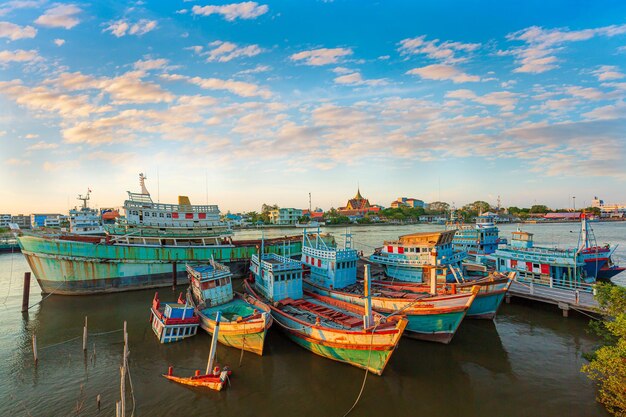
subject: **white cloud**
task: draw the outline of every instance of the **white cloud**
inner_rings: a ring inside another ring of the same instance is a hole
[[[202,88],[212,90],[225,90],[237,95],[244,97],[252,97],[259,96],[266,99],[271,97],[271,93],[267,90],[261,88],[255,84],[245,82],[230,80],[224,80],[216,78],[209,78],[193,77],[188,79],[188,81]]]
[[[0,64],[4,63],[15,62],[33,62],[42,60],[42,59],[35,50],[17,50],[13,51],[5,50],[0,52]]]
[[[30,161],[23,158],[10,158],[5,161],[6,164],[12,166],[24,166],[29,165],[32,163]]]
[[[518,94],[507,91],[493,92],[480,96],[468,89],[462,89],[458,90],[454,90],[445,94],[447,98],[470,100],[480,104],[500,107],[502,111],[510,111],[514,110],[518,100]]]
[[[21,39],[29,38],[33,38],[37,35],[37,30],[31,26],[21,26],[8,22],[0,22],[0,37],[7,38],[11,39],[13,41]]]
[[[477,43],[466,43],[446,41],[442,42],[438,39],[427,41],[425,35],[417,37],[404,39],[400,41],[398,51],[403,55],[411,55],[424,54],[429,58],[450,64],[459,62],[466,61],[466,57],[461,58],[455,55],[459,53],[470,53],[481,46]]]
[[[166,59],[161,58],[159,59],[154,59],[142,60],[136,61],[133,65],[135,69],[142,71],[146,71],[158,69],[162,69],[166,67],[169,61]]]
[[[54,41],[53,41],[55,45],[60,47],[61,46],[65,44],[65,40],[63,39],[54,39]]]
[[[272,69],[270,66],[266,65],[257,65],[256,67],[249,69],[240,71],[236,74],[241,75],[257,73],[258,73],[270,71]]]
[[[8,1],[0,5],[0,16],[6,15],[16,10],[27,8],[33,8],[40,7],[46,0],[14,0],[12,1]]]
[[[337,63],[339,59],[352,54],[354,52],[349,48],[321,48],[319,49],[304,51],[291,55],[290,58],[293,61],[303,61],[304,64],[314,66],[318,66]]]
[[[76,6],[71,4],[61,4],[46,10],[46,12],[35,20],[35,23],[41,26],[57,28],[58,27],[68,29],[70,29],[80,23],[80,20],[75,16],[83,11]]]
[[[619,68],[616,66],[603,65],[605,66],[601,66],[596,70],[592,71],[592,75],[593,74],[597,77],[599,81],[608,81],[617,79],[621,79],[625,77],[625,74],[619,72]]]
[[[610,37],[626,33],[626,24],[606,26],[594,29],[585,29],[576,31],[572,31],[566,28],[558,29],[545,29],[537,26],[533,26],[507,35],[507,39],[514,41],[522,41],[527,45],[507,51],[500,51],[498,55],[513,55],[516,59],[518,66],[513,72],[530,73],[542,73],[558,67],[558,60],[555,55],[562,47],[565,43],[588,40],[596,36],[601,36]]]
[[[450,80],[455,83],[474,82],[480,81],[480,77],[473,75],[466,74],[455,67],[455,66],[439,64],[435,64],[413,69],[408,71],[407,74],[414,75],[418,75],[424,79],[441,80]]]
[[[59,145],[54,143],[48,143],[44,141],[40,141],[36,143],[27,147],[26,150],[30,151],[37,150],[46,150],[58,148]]]
[[[350,73],[346,74],[336,77],[334,80],[335,83],[340,84],[354,86],[366,85],[371,86],[376,86],[385,85],[389,83],[384,79],[363,79],[361,73],[357,71]]]
[[[31,139],[35,139],[39,137],[39,134],[34,134],[30,133],[32,134],[26,134],[24,137],[24,138],[29,140]]]
[[[202,55],[207,55],[207,61],[211,62],[215,61],[220,62],[228,62],[235,58],[256,56],[264,51],[256,44],[240,47],[238,47],[235,43],[217,40],[208,45],[212,48]]]
[[[153,20],[142,19],[134,23],[124,19],[121,19],[116,21],[110,22],[103,32],[109,32],[118,38],[127,35],[134,35],[141,36],[153,30],[157,27],[157,22]]]
[[[266,13],[269,9],[267,5],[260,5],[256,2],[248,1],[249,2],[236,3],[221,5],[214,5],[200,6],[196,5],[192,7],[192,12],[197,15],[208,16],[215,14],[222,15],[225,20],[229,21],[233,21],[236,19],[254,19]]]

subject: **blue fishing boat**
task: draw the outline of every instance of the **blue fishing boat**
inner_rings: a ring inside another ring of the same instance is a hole
[[[274,319],[289,338],[302,347],[318,355],[365,369],[380,376],[392,355],[400,339],[407,324],[407,320],[401,316],[385,317],[367,308],[326,297],[303,290],[302,281],[302,264],[287,257],[275,254],[266,254],[262,252],[258,255],[253,255],[250,268],[253,276],[244,282],[245,290],[256,299],[269,304]]]
[[[595,281],[595,277],[587,275],[584,259],[580,250],[575,248],[565,249],[534,246],[533,234],[519,230],[512,233],[511,244],[500,248],[492,255],[495,260],[497,270],[501,272],[515,271],[518,275],[518,280],[529,282],[532,281],[536,284],[552,287],[557,286],[567,288],[576,288],[579,283],[590,283]]]
[[[585,270],[588,277],[594,277],[597,279],[609,279],[614,276],[625,270],[625,267],[621,267],[614,262],[612,257],[618,246],[612,247],[608,244],[601,246],[597,244],[596,238],[590,225],[588,223],[589,221],[587,213],[581,213],[581,230],[579,236],[578,246],[585,263]]]
[[[458,252],[463,252],[467,253],[467,257],[464,262],[484,263],[484,256],[494,253],[500,244],[506,244],[506,239],[499,238],[499,230],[495,222],[495,216],[491,214],[484,214],[477,216],[475,225],[459,223],[448,223],[446,227],[448,230],[457,229],[452,241],[453,249]]]
[[[409,282],[421,283],[430,278],[430,267],[436,267],[437,279],[446,282],[456,282],[460,280],[454,276],[459,274],[461,269],[461,263],[467,256],[465,252],[455,252],[452,243],[456,230],[432,232],[421,232],[400,236],[398,240],[392,241],[385,241],[382,247],[377,249],[368,259],[374,263],[383,265],[385,273],[389,278]]]
[[[339,247],[329,235],[322,235],[318,232],[303,231],[302,262],[310,270],[305,280],[305,288],[323,296],[364,306],[370,301],[374,310],[387,315],[401,313],[407,316],[408,322],[405,335],[413,338],[430,341],[449,343],[475,299],[476,295],[473,291],[457,293],[448,288],[448,292],[442,291],[430,294],[429,289],[417,291],[412,287],[391,287],[381,282],[372,282],[370,300],[365,295],[365,282],[371,279],[366,271],[364,281],[357,281],[357,251],[351,247],[351,235],[346,233],[343,247]],[[428,273],[436,274],[437,268],[431,268]],[[365,269],[369,272],[369,264]]]
[[[211,335],[217,324],[214,318],[219,311],[221,315],[220,329],[218,341],[224,345],[252,352],[259,355],[263,354],[264,343],[266,334],[272,323],[270,308],[265,304],[246,295],[234,293],[232,286],[232,274],[229,268],[211,259],[208,264],[196,265],[187,265],[190,285],[188,292],[188,299],[200,319],[200,326]]]

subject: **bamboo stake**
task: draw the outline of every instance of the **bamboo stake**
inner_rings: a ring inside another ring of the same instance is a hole
[[[85,316],[85,322],[83,332],[83,351],[86,352],[87,350],[87,335],[88,331],[87,316]]]
[[[35,365],[37,365],[38,361],[37,346],[37,341],[36,334],[33,334],[32,341],[33,350],[34,360]]]
[[[121,411],[120,402],[118,401],[116,401],[116,417],[121,417]]]
[[[98,410],[100,410],[101,406],[101,396],[99,393],[96,398],[97,406]]]
[[[214,362],[217,346],[217,345],[221,315],[221,311],[218,311],[216,315],[216,323],[214,329],[213,336],[211,341],[211,345],[209,357],[205,374],[208,375],[212,369]]]
[[[119,403],[120,408],[120,412],[119,416],[121,417],[125,417],[125,385],[126,369],[125,365],[124,365],[120,367],[120,388],[121,400]]]
[[[28,310],[29,298],[30,289],[31,273],[29,272],[25,272],[24,275],[23,293],[22,308],[22,312],[27,312]]]

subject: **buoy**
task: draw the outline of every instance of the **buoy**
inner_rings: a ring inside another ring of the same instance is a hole
[[[200,370],[196,370],[195,372],[195,376],[200,376]]]
[[[172,376],[173,374],[173,368],[174,367],[170,366],[168,368],[168,376]]]

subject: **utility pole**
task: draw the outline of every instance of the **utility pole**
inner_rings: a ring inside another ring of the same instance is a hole
[[[575,202],[576,197],[574,196],[572,197],[573,201],[573,210],[576,211],[576,207]]]

